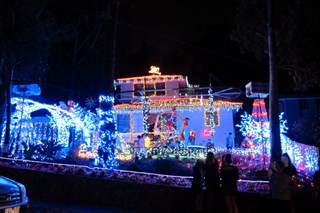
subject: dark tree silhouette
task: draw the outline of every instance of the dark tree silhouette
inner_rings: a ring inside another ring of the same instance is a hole
[[[278,73],[276,61],[276,46],[274,42],[275,37],[273,29],[274,23],[274,0],[267,0],[268,16],[267,26],[268,30],[268,42],[269,64],[269,109],[270,131],[271,155],[271,162],[282,159],[281,158],[282,153],[281,146],[280,130],[279,111],[278,100],[279,94],[278,77]]]
[[[56,81],[68,87],[69,98],[74,99],[81,98],[74,93],[81,91],[91,96],[94,95],[101,95],[105,98],[100,98],[100,109],[104,112],[99,115],[103,123],[100,127],[100,136],[102,143],[99,148],[100,166],[112,167],[115,166],[115,158],[114,154],[116,141],[114,136],[116,129],[115,121],[110,121],[114,117],[110,113],[113,107],[113,103],[112,99],[114,92],[113,84],[116,62],[116,52],[117,20],[119,5],[119,1],[115,0],[107,1],[98,0],[89,5],[85,2],[73,1],[60,2],[59,9],[56,14],[57,17],[65,17],[69,15],[70,19],[63,18],[58,22],[64,29],[66,40],[55,47],[53,62],[62,68],[68,70],[68,72],[56,72],[63,75]]]
[[[10,110],[11,88],[12,84],[25,84],[36,83],[40,84],[46,71],[48,70],[48,65],[47,61],[50,45],[53,40],[56,30],[54,29],[55,23],[48,8],[52,2],[39,0],[31,1],[25,1],[13,0],[11,1],[2,1],[0,11],[0,60],[0,74],[1,78],[0,83],[0,132],[2,131],[4,123],[4,118],[6,117],[6,132],[2,151],[6,156],[9,141],[10,125]],[[2,140],[0,135],[0,142]],[[5,111],[7,111],[6,116]]]
[[[251,52],[261,61],[269,60],[269,84],[270,88],[269,99],[269,115],[270,119],[272,155],[271,158],[276,159],[281,155],[281,144],[277,142],[280,141],[279,122],[278,95],[279,91],[285,92],[302,91],[316,91],[320,89],[319,60],[320,55],[316,53],[320,42],[316,42],[319,36],[320,16],[317,11],[318,5],[313,2],[298,0],[291,1],[281,0],[273,2],[272,0],[264,1],[253,0],[253,1],[237,0],[236,30],[231,35],[232,39],[239,42],[244,52]]]
[[[319,91],[320,87],[320,75],[318,71],[320,67],[320,54],[317,53],[320,45],[318,41],[320,34],[320,21],[319,6],[314,1],[292,0],[294,1],[281,0],[274,2],[274,18],[275,22],[273,28],[275,36],[275,46],[277,50],[276,56],[279,75],[286,81],[281,81],[280,90],[284,92],[297,91]],[[267,60],[268,56],[267,17],[267,1],[253,0],[255,1],[236,0],[237,5],[236,28],[232,33],[231,38],[240,43],[243,51],[253,53],[259,61]]]
[[[295,140],[300,141],[306,144],[313,145],[320,147],[320,114],[316,117],[302,118],[294,122],[292,130],[290,136],[294,138]]]
[[[109,5],[109,1],[95,1],[91,5],[88,2],[72,0],[70,1],[60,1],[57,5],[54,15],[61,30],[60,35],[63,39],[59,44],[54,47],[51,56],[51,62],[53,65],[53,72],[48,77],[48,86],[55,86],[54,92],[73,100],[80,101],[76,99],[85,99],[86,95],[99,95],[99,89],[100,79],[108,75],[102,76],[101,72],[106,72],[106,61],[105,52],[109,51],[105,44],[106,41],[112,32],[109,28],[110,14]],[[57,90],[58,86],[64,90]],[[103,83],[106,83],[104,78]]]

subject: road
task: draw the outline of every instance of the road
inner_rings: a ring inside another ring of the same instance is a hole
[[[142,212],[140,209],[139,211],[135,210],[123,209],[113,208],[90,206],[91,205],[74,204],[64,203],[52,201],[47,201],[35,200],[31,199],[29,203],[29,207],[27,213],[150,213],[146,211]]]
[[[27,213],[150,213],[159,212],[159,211],[145,210],[137,210],[121,208],[109,207],[100,207],[92,205],[78,204],[66,203],[51,201],[46,201],[30,199],[29,205],[30,203]],[[270,200],[259,196],[251,195],[245,198],[239,197],[238,201],[239,207],[240,212],[251,213],[268,213],[274,211],[270,207]],[[307,212],[314,213],[318,212],[320,207],[320,203],[313,203],[309,201],[310,200],[305,198],[301,198],[295,201],[296,213],[302,213]],[[182,212],[194,212],[190,209],[186,209]],[[162,212],[168,212],[166,211],[161,211]]]

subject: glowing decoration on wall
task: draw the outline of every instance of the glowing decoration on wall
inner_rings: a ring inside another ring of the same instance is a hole
[[[193,145],[195,144],[196,136],[196,132],[193,130],[189,131],[189,133],[188,142]]]
[[[189,136],[191,137],[195,137],[196,136],[196,132],[194,130],[190,130],[192,131],[189,131]]]
[[[193,111],[205,108],[205,109],[209,109],[210,105],[209,100],[205,99],[197,98],[179,98],[171,99],[161,98],[163,99],[156,100],[152,100],[152,102],[150,106],[150,110],[154,110],[158,111],[165,110],[169,110],[173,108],[174,107],[179,108],[180,111]],[[221,109],[239,110],[242,106],[242,102],[219,101],[214,101],[213,104],[213,108],[216,109],[220,108]],[[122,104],[116,105],[113,107],[117,110],[121,110],[122,113],[129,113],[133,110],[137,110],[138,111],[142,110],[142,106],[140,101],[132,104]],[[212,100],[213,101],[213,97]]]
[[[205,128],[202,132],[202,136],[205,137],[209,137],[215,134],[213,133],[212,133],[211,129],[206,128],[206,130]]]
[[[161,75],[160,68],[155,66],[151,66],[149,72],[151,74]]]
[[[152,75],[150,76],[140,76],[125,78],[120,78],[114,83],[121,85],[119,84],[130,83],[151,83],[155,82],[174,81],[179,81],[184,82],[187,80],[181,75]]]
[[[150,116],[150,111],[149,107],[151,103],[150,100],[144,97],[143,99],[142,106],[143,119],[143,123],[144,133],[148,133],[149,126],[148,122],[149,114]]]
[[[211,136],[213,136],[215,131],[214,113],[214,99],[213,92],[211,88],[210,87],[208,92],[209,94],[209,107],[208,112],[210,116],[209,117],[210,122],[209,122],[210,124]]]
[[[144,139],[144,146],[147,148],[151,148],[152,146],[151,142],[151,138],[148,136],[147,135]]]

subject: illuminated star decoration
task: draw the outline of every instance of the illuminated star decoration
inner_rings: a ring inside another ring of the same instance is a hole
[[[86,107],[90,109],[95,107],[96,105],[97,107],[97,100],[93,99],[95,98],[89,97],[91,98],[87,98],[85,102],[85,105],[88,106]]]

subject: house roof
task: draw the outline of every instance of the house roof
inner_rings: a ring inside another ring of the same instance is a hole
[[[120,78],[116,79],[115,83],[118,85],[126,83],[150,83],[158,82],[177,81],[181,81],[185,82],[187,78],[182,75],[148,75],[146,76],[139,76],[124,78]]]

